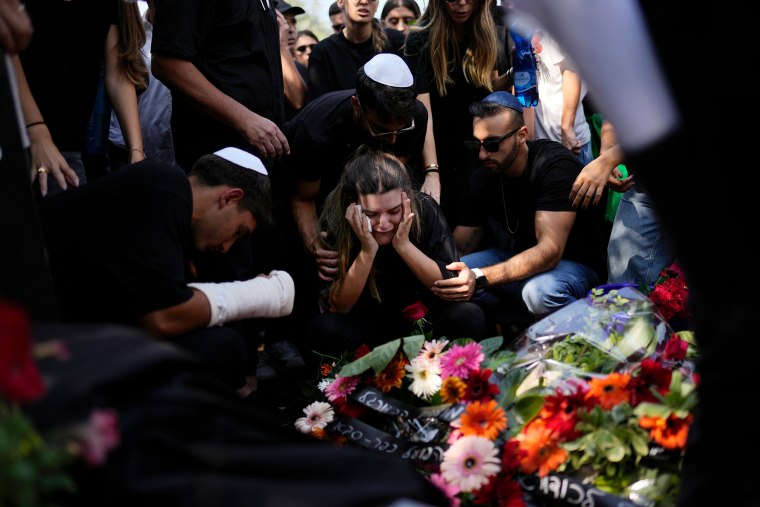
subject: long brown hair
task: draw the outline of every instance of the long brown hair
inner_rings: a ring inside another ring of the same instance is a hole
[[[319,220],[319,230],[328,232],[328,237],[324,245],[339,253],[339,270],[334,283],[338,291],[342,286],[347,272],[353,259],[358,255],[360,244],[345,217],[347,207],[352,203],[358,202],[360,195],[380,194],[393,190],[400,189],[405,192],[411,201],[411,208],[415,216],[410,233],[411,238],[418,240],[421,234],[422,217],[419,196],[413,189],[412,183],[407,169],[401,161],[392,154],[361,147],[354,158],[347,164],[338,184],[327,197]],[[366,283],[370,292],[377,301],[382,300],[375,281],[374,267]]]
[[[118,49],[119,65],[122,72],[130,82],[134,84],[137,89],[141,91],[148,87],[148,70],[142,53],[142,49],[146,42],[146,32],[137,3],[117,0],[119,5],[118,12],[118,24],[119,32]]]
[[[465,29],[465,36],[469,41],[464,55],[460,55],[453,24],[443,4],[445,0],[431,0],[416,26],[410,30],[429,32],[429,36],[422,51],[428,51],[435,77],[436,86],[440,96],[446,96],[446,86],[454,81],[450,78],[451,67],[461,60],[465,79],[476,86],[492,90],[492,72],[496,66],[498,55],[497,29],[491,12],[493,0],[473,0],[474,9]]]

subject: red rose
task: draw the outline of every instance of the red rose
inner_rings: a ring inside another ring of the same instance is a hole
[[[429,309],[420,301],[418,301],[405,308],[402,312],[402,319],[413,322],[417,321],[425,317]]]
[[[44,391],[44,385],[32,356],[30,330],[28,317],[25,311],[21,306],[0,300],[0,394],[12,402],[23,402],[32,400],[42,395]]]

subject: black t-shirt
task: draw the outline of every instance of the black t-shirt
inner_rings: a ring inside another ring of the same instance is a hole
[[[377,143],[366,130],[355,124],[351,98],[356,93],[354,89],[328,93],[319,97],[305,107],[294,119],[286,123],[284,131],[291,148],[291,154],[285,165],[288,177],[310,182],[320,181],[320,190],[317,199],[318,211],[327,195],[336,186],[345,165],[359,147],[365,143],[401,157],[412,156],[422,151],[427,123],[427,111],[422,103],[418,101],[414,118],[415,128],[408,132],[398,135],[394,145]]]
[[[393,320],[400,320],[402,310],[419,299],[430,307],[440,303],[439,299],[432,294],[429,289],[422,284],[398,254],[392,245],[379,246],[373,265],[378,291],[382,298],[381,303],[374,299],[367,286],[349,314],[364,316],[374,321]],[[459,258],[453,236],[440,208],[434,200],[425,194],[420,193],[422,229],[419,240],[412,239],[412,243],[439,265],[442,279],[456,276],[444,267]]]
[[[203,75],[218,89],[257,114],[281,125],[284,118],[284,91],[280,58],[279,31],[274,9],[266,0],[156,0],[156,13],[151,51],[155,54],[186,60],[194,64]],[[173,134],[178,143],[191,146],[204,146],[198,150],[202,155],[224,146],[250,146],[238,132],[196,110],[183,94],[172,93],[173,102],[172,117]],[[179,152],[184,146],[177,146]]]
[[[81,151],[84,144],[86,126],[93,109],[99,74],[104,58],[105,41],[111,26],[117,24],[117,0],[77,0],[73,1],[30,1],[26,6],[34,26],[34,35],[27,49],[21,53],[20,57],[30,89],[57,147],[63,151]]]
[[[367,41],[360,43],[354,43],[346,39],[341,31],[318,42],[311,54],[309,60],[309,97],[313,99],[329,92],[356,88],[356,74],[359,68],[377,54],[373,46],[371,36]],[[388,47],[382,52],[400,54],[400,49],[403,44],[403,34],[396,30],[384,30],[389,40]]]
[[[146,161],[112,173],[78,188],[69,190],[42,201],[41,216],[52,275],[62,315],[66,321],[113,322],[134,325],[147,313],[177,305],[190,299],[192,292],[186,285],[186,265],[192,242],[191,224],[192,214],[192,195],[187,177],[179,168],[157,161]]]
[[[461,59],[451,64],[448,76],[454,81],[446,85],[446,96],[441,96],[438,91],[429,51],[425,46],[430,33],[411,31],[407,38],[404,57],[415,78],[415,89],[418,94],[429,93],[438,163],[442,167],[470,167],[475,165],[475,158],[463,146],[464,141],[472,138],[472,118],[469,112],[470,104],[481,100],[492,92],[486,88],[478,87],[465,79]],[[459,56],[464,56],[468,44],[468,40],[459,43]],[[448,53],[453,57],[453,51]],[[503,63],[498,64],[503,67]]]
[[[510,179],[480,168],[472,174],[464,211],[459,223],[465,226],[482,226],[487,224],[497,246],[519,253],[536,245],[535,218],[536,211],[576,211],[576,218],[563,253],[563,259],[571,260],[584,264],[601,274],[605,272],[605,250],[597,217],[591,210],[579,210],[573,207],[569,196],[574,182],[583,167],[579,159],[560,143],[548,140],[528,141],[529,152],[527,168],[520,178]]]

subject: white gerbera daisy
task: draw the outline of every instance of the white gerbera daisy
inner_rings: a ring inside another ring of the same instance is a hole
[[[412,360],[410,365],[406,365],[406,369],[409,373],[406,377],[413,380],[409,388],[417,397],[428,399],[438,392],[442,384],[442,380],[440,375],[441,369],[439,365],[433,362],[422,359],[419,356]]]
[[[333,379],[323,379],[318,383],[317,388],[322,392],[324,392],[327,387],[333,382]]]
[[[444,454],[440,469],[443,476],[448,483],[458,487],[464,492],[472,492],[487,484],[490,477],[498,473],[500,469],[498,450],[493,442],[483,437],[471,436],[465,436],[456,441]]]
[[[296,429],[301,432],[307,434],[312,433],[314,429],[322,429],[334,419],[334,413],[330,404],[325,402],[315,401],[303,409],[305,416],[296,420],[295,425]]]

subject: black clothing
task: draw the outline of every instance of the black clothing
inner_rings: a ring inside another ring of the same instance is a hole
[[[35,29],[34,36],[26,50],[19,55],[30,89],[56,145],[60,151],[81,151],[84,145],[86,127],[94,106],[99,74],[104,58],[105,41],[111,26],[117,24],[117,2],[113,0],[79,0],[71,2],[27,2],[26,9],[30,16]]]
[[[367,41],[360,43],[354,43],[346,39],[342,30],[316,43],[309,59],[309,95],[312,100],[328,92],[356,88],[356,71],[378,53],[373,46],[371,36]],[[399,42],[399,31],[386,29],[385,32],[390,42],[383,53],[391,53],[398,54],[403,41],[403,34]]]
[[[62,320],[70,322],[109,322],[137,326],[141,318],[151,312],[176,306],[189,300],[194,292],[187,285],[192,244],[192,192],[186,175],[177,167],[157,161],[144,161],[106,175],[82,187],[69,190],[44,200],[41,206],[41,215],[53,281],[60,305]],[[224,326],[198,329],[172,338],[173,342],[197,355],[224,381],[233,389],[244,385],[248,358],[256,358],[255,345],[248,344],[236,330]]]
[[[745,364],[741,359],[758,358],[757,321],[756,249],[750,239],[757,228],[754,199],[736,194],[730,181],[715,177],[716,159],[706,155],[706,147],[715,146],[715,134],[705,125],[705,102],[694,90],[690,72],[707,62],[719,62],[721,68],[742,69],[747,65],[744,51],[727,51],[719,44],[703,44],[705,23],[683,23],[683,14],[694,9],[694,4],[683,1],[664,2],[645,0],[640,3],[660,66],[672,91],[681,118],[679,131],[640,151],[627,150],[626,166],[634,172],[637,183],[642,181],[654,201],[663,226],[673,241],[676,257],[685,271],[689,287],[689,300],[699,352],[697,367],[700,379],[697,389],[699,400],[688,439],[681,477],[679,507],[719,505],[760,506],[760,492],[756,486],[760,463],[745,458],[757,448],[756,443],[744,444],[731,437],[754,434],[756,426],[752,418],[726,416],[736,412],[737,407],[750,407],[756,397],[757,373],[753,363]],[[756,29],[753,17],[746,14],[746,5],[739,2],[727,2],[703,15],[709,26],[730,26],[743,47]],[[756,93],[753,86],[732,86],[730,104],[754,104]],[[756,142],[754,129],[737,129],[732,134],[730,146],[755,146]],[[747,116],[744,107],[727,107],[721,117],[721,124],[738,125]]]
[[[258,0],[157,0],[151,53],[190,61],[218,89],[255,113],[281,126],[284,112],[284,90],[280,57],[279,30],[274,8],[266,7],[267,2]],[[198,157],[228,146],[235,146],[251,151],[252,147],[238,132],[198,111],[184,95],[172,91],[172,131],[178,163],[188,172]]]
[[[471,171],[476,166],[476,158],[464,146],[464,141],[472,138],[472,118],[469,112],[470,104],[481,100],[492,92],[486,88],[477,87],[466,79],[462,67],[462,58],[470,41],[465,40],[458,43],[460,59],[449,66],[449,77],[453,82],[447,84],[444,97],[439,93],[435,80],[435,75],[429,55],[429,49],[425,47],[429,37],[429,32],[413,32],[408,35],[404,57],[414,76],[416,93],[421,94],[429,93],[437,158],[437,162],[441,168],[440,175],[442,189],[441,204],[452,229],[457,225],[460,208],[464,206],[460,198],[460,189],[465,185]],[[454,53],[450,48],[449,55],[453,59]]]
[[[529,152],[526,170],[519,179],[510,179],[481,168],[473,172],[468,190],[462,199],[468,204],[460,218],[460,225],[475,227],[487,224],[497,246],[508,251],[522,252],[536,245],[535,220],[536,211],[576,211],[576,218],[565,247],[562,258],[580,263],[593,269],[601,276],[605,271],[605,245],[601,236],[600,223],[593,210],[575,209],[569,197],[573,183],[583,167],[579,159],[560,143],[548,140],[528,141]]]
[[[79,188],[74,188],[43,201],[41,208],[42,224],[48,250],[51,271],[64,320],[78,322],[113,322],[136,325],[141,317],[150,312],[178,305],[190,299],[192,292],[186,285],[186,260],[192,245],[191,221],[192,217],[192,193],[186,175],[178,168],[158,162],[146,161],[112,173]]]
[[[308,182],[320,181],[320,190],[317,199],[318,213],[326,196],[336,186],[345,165],[357,148],[363,144],[373,145],[400,157],[410,157],[422,151],[427,123],[427,111],[422,103],[418,101],[414,118],[415,128],[409,132],[398,135],[394,145],[377,143],[365,128],[356,126],[351,99],[356,90],[352,89],[325,94],[306,106],[296,117],[285,125],[284,132],[291,146],[291,155],[286,164],[287,178],[295,178]]]
[[[293,423],[310,400],[300,396],[293,411],[269,410],[250,400],[242,400],[187,355],[136,330],[115,326],[92,326],[51,325],[34,327],[35,342],[62,341],[71,355],[65,362],[52,357],[39,361],[40,371],[48,382],[46,394],[29,409],[36,428],[47,434],[65,424],[84,423],[94,409],[111,409],[118,415],[119,444],[101,466],[90,467],[78,464],[69,468],[76,483],[76,494],[55,496],[58,505],[85,507],[177,506],[192,507],[224,506],[375,507],[414,503],[422,507],[450,505],[444,495],[404,459],[348,445],[342,447],[300,434],[293,429]],[[280,398],[280,406],[289,402]]]
[[[481,337],[485,331],[485,316],[475,304],[462,304],[446,302],[436,297],[419,280],[390,243],[379,247],[373,263],[375,283],[382,300],[377,302],[366,285],[356,304],[347,315],[329,313],[316,318],[311,322],[311,340],[314,350],[325,353],[339,353],[357,348],[362,342],[374,347],[392,339],[407,335],[411,332],[413,323],[402,318],[404,308],[420,300],[431,310],[430,319],[436,312],[447,317],[432,322],[437,336],[458,337]],[[442,278],[451,278],[457,275],[445,266],[460,259],[451,232],[438,205],[431,197],[420,193],[421,208],[420,215],[422,230],[419,238],[415,239],[410,235],[413,244],[439,265]],[[353,332],[361,328],[359,334]],[[355,252],[352,259],[359,253]]]

